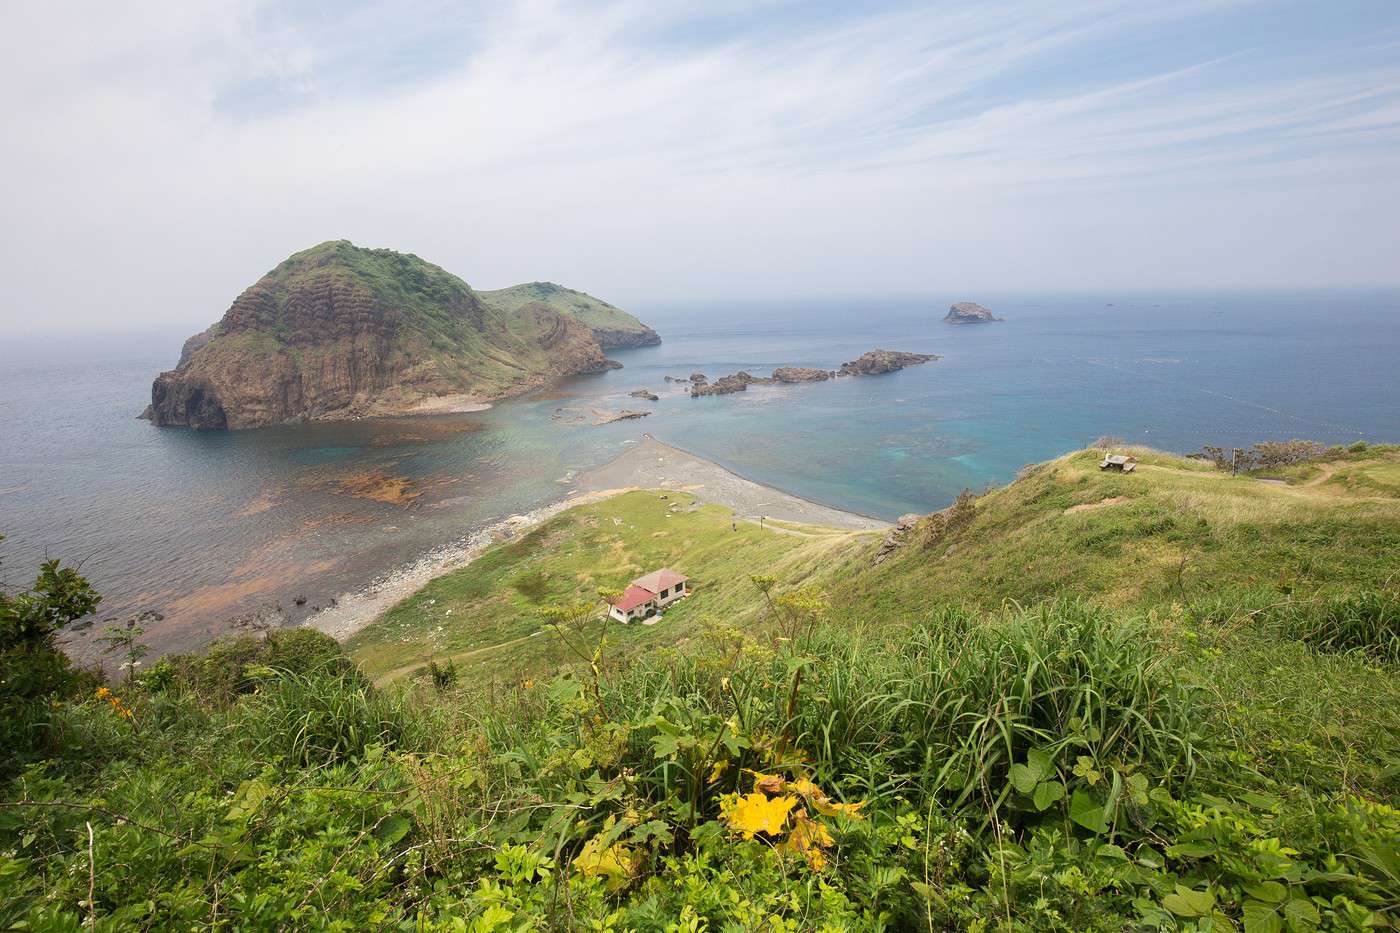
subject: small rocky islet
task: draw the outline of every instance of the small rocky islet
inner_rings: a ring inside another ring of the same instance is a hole
[[[966,301],[952,303],[947,314],[943,319],[946,323],[955,324],[970,324],[998,322],[1005,320],[994,315],[991,310],[974,302]]]

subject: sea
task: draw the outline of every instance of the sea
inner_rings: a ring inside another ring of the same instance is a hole
[[[488,524],[567,497],[577,476],[616,457],[647,433],[753,480],[838,508],[884,519],[943,508],[961,491],[1009,483],[1023,465],[1085,446],[1101,435],[1176,452],[1296,437],[1341,444],[1400,440],[1400,291],[1283,292],[1256,292],[973,296],[1005,320],[957,327],[941,320],[958,295],[650,303],[628,307],[663,335],[661,346],[610,352],[625,367],[469,414],[295,425],[226,433],[155,427],[138,419],[156,374],[173,366],[184,334],[11,335],[0,342],[0,562],[0,582],[13,587],[31,580],[40,561],[54,557],[78,566],[104,596],[99,622],[153,609],[146,636],[156,653],[193,649],[230,630],[228,622],[281,605],[289,622]],[[782,364],[832,369],[874,347],[939,354],[940,360],[887,375],[791,386],[758,386],[730,396],[690,398],[678,380],[700,371],[712,379],[742,369],[759,376]],[[645,419],[594,424],[621,409],[652,411]],[[79,657],[96,650],[90,637],[71,643]],[[628,396],[637,389],[651,389],[657,403]]]

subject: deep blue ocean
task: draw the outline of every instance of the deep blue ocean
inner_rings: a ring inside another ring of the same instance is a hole
[[[628,307],[664,336],[660,347],[612,352],[625,368],[467,416],[295,426],[231,433],[160,429],[137,419],[155,374],[174,365],[184,334],[7,338],[0,349],[0,534],[0,582],[20,584],[46,554],[78,562],[105,596],[104,617],[152,607],[167,617],[152,633],[157,648],[185,648],[207,640],[229,616],[304,594],[309,608],[485,524],[565,496],[573,475],[615,457],[645,432],[756,480],[830,505],[883,518],[941,508],[960,490],[1008,482],[1022,465],[1078,448],[1103,434],[1174,451],[1297,437],[1335,443],[1400,439],[1400,292],[1347,292],[1020,296],[970,295],[1006,319],[1003,323],[952,327],[941,320],[949,302],[966,296],[678,304]],[[875,347],[940,354],[940,361],[890,374],[693,400],[662,377],[703,372],[712,379],[742,368],[761,376],[780,364],[832,368]],[[408,507],[356,497],[350,478],[372,474],[408,477],[421,495]],[[647,419],[593,427],[593,411],[654,409]],[[643,386],[662,396],[655,404],[626,396]]]

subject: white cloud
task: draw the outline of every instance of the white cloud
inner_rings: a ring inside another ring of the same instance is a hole
[[[1153,34],[1177,20],[1240,14],[1239,3],[1144,5],[1133,2],[922,4],[857,18],[813,19],[795,4],[516,3],[468,8],[442,3],[335,5],[298,16],[248,0],[242,3],[40,4],[5,9],[0,50],[5,226],[0,238],[0,271],[10,286],[0,310],[0,328],[180,323],[196,328],[219,315],[235,292],[291,251],[334,236],[414,251],[485,287],[548,277],[622,301],[685,296],[1164,285],[1397,283],[1400,267],[1375,244],[1390,237],[1400,189],[1400,63],[1368,34],[1366,54],[1274,59],[1272,49],[1168,50],[1134,68],[1109,55],[1128,41],[1151,51]]]

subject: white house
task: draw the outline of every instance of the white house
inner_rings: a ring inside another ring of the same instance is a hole
[[[657,610],[670,604],[686,595],[688,578],[668,568],[664,568],[634,580],[610,607],[609,616],[623,623],[647,618]]]

